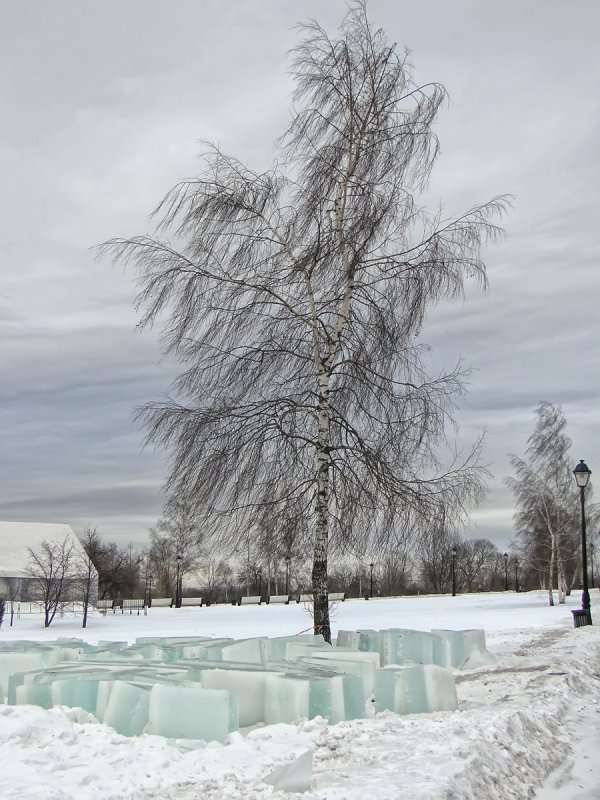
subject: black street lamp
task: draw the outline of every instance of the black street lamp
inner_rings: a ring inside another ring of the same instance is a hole
[[[370,596],[372,599],[373,595],[373,572],[374,564],[372,561],[369,566],[370,566]]]
[[[519,592],[518,576],[519,560],[517,557],[515,560],[515,592]]]
[[[289,596],[290,582],[290,563],[291,559],[289,555],[285,557],[286,567],[286,571],[285,594]]]
[[[451,551],[452,560],[451,561],[451,566],[452,588],[452,597],[456,596],[456,571],[455,566],[457,551],[456,547],[454,546]]]
[[[182,557],[179,552],[176,557],[176,582],[175,605],[176,609],[181,607],[181,565]]]
[[[506,551],[503,555],[504,559],[505,569],[505,591],[508,591],[508,554]]]
[[[587,485],[592,471],[590,470],[582,459],[580,462],[573,471],[575,479],[580,491],[581,518],[582,562],[583,592],[582,595],[582,614],[574,614],[575,626],[592,624],[590,604],[590,599],[588,582],[587,559],[586,525],[585,512],[585,488]]]

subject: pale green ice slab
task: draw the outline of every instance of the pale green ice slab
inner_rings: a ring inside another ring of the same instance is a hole
[[[149,714],[146,732],[172,738],[186,738],[224,742],[230,733],[239,727],[237,707],[235,701],[227,691],[198,688],[194,687],[155,685],[150,692]]]
[[[304,634],[300,634],[295,636],[291,636],[270,638],[266,640],[266,657],[267,661],[273,661],[289,659],[291,655],[289,645],[304,645],[321,648],[328,647],[322,635]]]
[[[468,669],[495,663],[496,659],[486,648],[485,630],[481,629],[461,630],[450,630],[436,629],[431,632],[446,641],[450,650],[450,658],[452,666],[459,669]]]
[[[99,682],[98,693],[97,716],[99,720],[112,727],[119,733],[125,736],[133,736],[142,734],[148,725],[149,717],[149,701],[152,689],[151,685],[141,684],[119,681]]]
[[[333,723],[365,716],[365,698],[375,692],[379,706],[403,711],[430,710],[454,706],[456,694],[444,673],[424,672],[395,677],[379,677],[378,663],[433,660],[434,664],[449,664],[452,645],[459,655],[469,652],[470,666],[478,658],[485,658],[480,632],[447,632],[447,637],[416,631],[393,629],[386,631],[339,631],[336,648],[309,634],[271,639],[264,637],[240,640],[199,637],[144,637],[131,646],[123,642],[87,645],[78,640],[61,640],[50,644],[20,642],[0,647],[0,676],[4,661],[9,703],[31,703],[45,707],[64,705],[83,708],[127,736],[149,731],[174,738],[215,739],[222,741],[240,724],[245,727],[259,723],[289,722],[320,715]]]
[[[53,705],[51,693],[51,684],[27,684],[16,687],[15,699],[12,705],[34,705],[46,709],[50,709]]]
[[[454,679],[451,671],[435,665],[420,665],[414,664],[396,667],[388,667],[378,670],[376,678],[375,711],[389,710],[401,714],[424,713],[455,710],[458,704]]]
[[[341,652],[338,656],[334,650],[331,654],[320,651],[314,655],[301,658],[301,662],[314,665],[325,666],[341,674],[346,674],[358,676],[362,683],[362,695],[367,696],[373,696],[375,689],[375,677],[380,661],[378,653],[356,652]]]
[[[309,714],[310,692],[310,680],[306,678],[296,678],[285,675],[270,675],[267,679],[265,686],[265,723],[270,724],[282,722],[290,723],[302,718],[308,718]]]
[[[51,651],[32,650],[28,652],[23,651],[9,652],[4,650],[0,652],[0,690],[3,698],[7,697],[9,686],[9,679],[12,674],[41,669],[50,665],[52,656]]]
[[[247,727],[265,721],[265,690],[267,678],[276,673],[260,670],[251,671],[243,668],[231,669],[214,668],[201,670],[200,677],[203,688],[227,690],[235,697],[238,708],[240,726]]]
[[[260,665],[265,664],[267,659],[266,642],[266,637],[254,638],[239,640],[223,645],[220,649],[222,660],[231,660]]]

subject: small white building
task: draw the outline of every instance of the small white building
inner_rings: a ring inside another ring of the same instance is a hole
[[[32,567],[29,549],[37,554],[42,554],[44,542],[54,548],[60,548],[64,545],[71,550],[70,568],[67,574],[74,581],[86,572],[88,560],[83,546],[69,525],[49,523],[0,521],[0,597],[14,600],[31,599],[32,581]],[[98,574],[92,566],[92,582],[90,598],[95,601],[97,594]]]

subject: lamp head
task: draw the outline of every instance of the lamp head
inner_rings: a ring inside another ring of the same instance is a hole
[[[588,482],[591,475],[591,471],[584,461],[580,460],[579,464],[575,468],[573,472],[577,485],[581,488],[585,488]]]

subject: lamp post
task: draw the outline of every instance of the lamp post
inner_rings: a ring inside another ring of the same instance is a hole
[[[373,572],[374,564],[372,561],[369,565],[370,569],[370,596],[372,599],[373,595]]]
[[[517,557],[515,560],[515,592],[519,592],[518,580],[518,576],[519,560]]]
[[[285,594],[289,596],[290,584],[290,563],[291,559],[288,554],[285,559],[286,565],[286,571]]]
[[[508,554],[506,551],[503,555],[504,559],[505,571],[505,591],[508,591]]]
[[[259,567],[257,573],[258,571],[258,593],[259,597],[262,597],[262,569],[263,568]]]
[[[586,525],[585,512],[585,489],[587,485],[592,471],[590,470],[582,459],[573,471],[575,479],[580,491],[581,519],[582,573],[583,582],[582,605],[582,610],[583,614],[578,615],[574,612],[575,625],[581,624],[588,625],[592,624],[590,605],[590,599],[588,582],[587,559]]]
[[[454,546],[451,551],[451,557],[452,555],[451,564],[452,590],[452,597],[456,596],[456,572],[455,565],[457,552],[457,548]]]
[[[176,557],[176,582],[175,605],[176,609],[181,607],[181,565],[182,557],[179,552]]]

